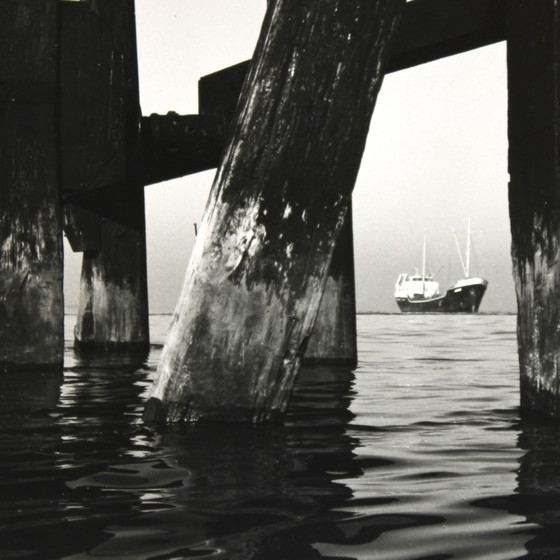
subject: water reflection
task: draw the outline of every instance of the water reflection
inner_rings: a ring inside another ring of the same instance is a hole
[[[540,559],[545,558],[557,558],[560,547],[560,425],[533,419],[522,419],[517,427],[519,431],[517,446],[524,451],[519,461],[519,467],[517,471],[517,486],[514,494],[506,496],[496,496],[476,501],[473,505],[496,510],[502,510],[520,517],[511,534],[527,536],[524,546],[528,552],[520,558]]]
[[[121,491],[134,489],[140,501],[135,514],[110,527],[112,537],[95,548],[92,553],[108,558],[119,558],[125,552],[139,558],[203,558],[252,559],[297,558],[303,560],[322,557],[312,544],[318,540],[328,541],[336,527],[335,522],[346,515],[332,510],[352,497],[351,490],[336,479],[361,475],[360,467],[353,462],[353,449],[357,441],[345,433],[345,426],[352,416],[348,410],[353,374],[349,371],[312,368],[302,372],[285,425],[261,426],[202,424],[151,429],[149,438],[145,442],[151,448],[148,461],[125,465],[113,465],[103,471],[74,482],[73,487],[103,487]]]
[[[530,538],[525,544],[530,558],[556,557],[560,546],[560,426],[546,423],[536,420],[524,420],[521,424],[521,430],[518,441],[518,446],[525,451],[520,463],[518,474],[518,495],[513,497],[510,507],[512,512],[525,516],[529,525],[524,530]]]
[[[309,367],[302,370],[283,425],[255,426],[215,424],[150,428],[140,421],[147,389],[157,361],[157,353],[139,368],[136,356],[125,366],[106,355],[74,355],[62,377],[5,378],[2,393],[0,465],[4,472],[0,480],[0,547],[2,558],[81,560],[85,555],[114,559],[129,558],[144,559],[216,558],[232,560],[353,559],[352,547],[366,547],[385,532],[441,524],[443,517],[385,509],[397,499],[384,494],[355,498],[351,489],[364,474],[373,479],[377,469],[387,469],[391,461],[358,452],[360,429],[351,428],[354,373],[344,369]]]

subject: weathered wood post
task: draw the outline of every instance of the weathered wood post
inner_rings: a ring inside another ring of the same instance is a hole
[[[0,34],[2,78],[0,82],[0,304],[0,370],[29,369],[39,366],[57,369],[62,367],[64,337],[63,330],[62,255],[62,224],[59,185],[59,168],[57,106],[58,60],[58,0],[8,0],[1,3]]]
[[[352,215],[350,209],[344,219],[344,224],[336,242],[327,280],[313,331],[309,339],[303,360],[304,364],[343,364],[349,367],[355,367],[357,362],[356,318]],[[227,131],[231,126],[243,83],[248,71],[249,63],[242,63],[203,77],[199,82],[199,110],[202,116],[211,116]]]
[[[317,313],[335,240],[344,218],[359,166],[375,101],[389,53],[389,47],[403,2],[399,0],[331,0],[309,4],[294,0],[271,1],[242,95],[233,131],[211,191],[210,198],[145,413],[146,421],[217,420],[270,421],[283,412]]]
[[[141,351],[149,349],[149,334],[144,210],[143,189],[130,189],[128,196],[122,195],[131,217],[135,217],[135,221],[125,222],[101,218],[99,227],[100,239],[100,251],[84,251],[80,283],[80,291],[77,322],[74,332],[75,338],[75,347],[82,350],[131,351]]]
[[[303,359],[303,364],[338,364],[353,368],[357,366],[357,338],[353,238],[352,213],[350,204],[343,225],[336,241],[327,278],[317,316]]]
[[[512,240],[512,255],[518,307],[517,319],[522,411],[560,417],[560,379],[559,375],[560,339],[560,104],[560,6],[556,0],[509,0],[508,5],[508,51],[509,129],[509,170],[510,174],[509,199]]]
[[[138,175],[136,161],[139,144],[140,119],[134,5],[134,0],[97,0],[94,4],[87,2],[62,2],[61,7],[61,140],[63,157],[62,174],[65,199],[65,231],[74,250],[84,252],[77,323],[75,329],[75,346],[80,349],[107,350],[140,350],[149,348],[148,310],[143,185]]]

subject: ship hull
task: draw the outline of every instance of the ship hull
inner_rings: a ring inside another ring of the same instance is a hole
[[[487,286],[487,282],[481,282],[459,287],[454,287],[448,290],[444,296],[429,299],[417,298],[413,299],[399,297],[395,298],[398,306],[401,311],[411,313],[477,313]]]

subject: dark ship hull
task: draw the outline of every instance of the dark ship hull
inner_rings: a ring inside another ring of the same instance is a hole
[[[480,281],[453,287],[448,290],[444,296],[429,298],[407,298],[399,297],[395,298],[400,310],[404,312],[417,313],[477,313],[488,284],[484,279]]]

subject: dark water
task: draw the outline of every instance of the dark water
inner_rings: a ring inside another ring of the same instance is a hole
[[[519,420],[514,316],[441,316],[371,315],[358,317],[360,365],[356,371],[318,368],[304,370],[284,425],[260,427],[224,425],[154,429],[143,426],[140,418],[150,379],[155,371],[169,317],[152,317],[153,349],[147,361],[139,367],[131,356],[128,365],[100,358],[80,359],[68,346],[64,376],[32,374],[0,377],[0,559],[252,559],[275,560],[338,559],[477,559],[560,558],[560,428]]]

